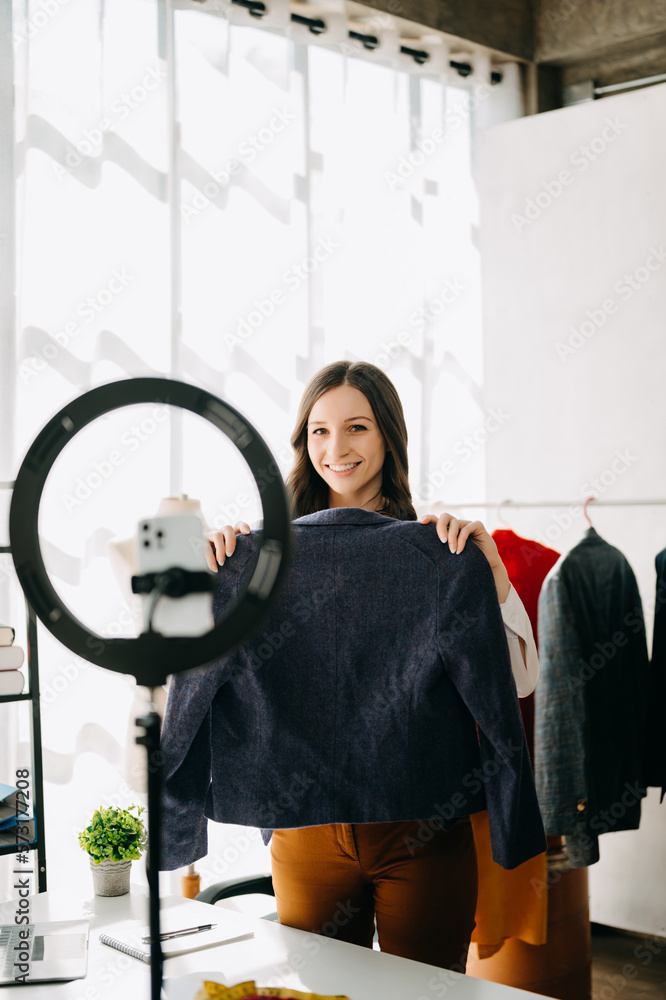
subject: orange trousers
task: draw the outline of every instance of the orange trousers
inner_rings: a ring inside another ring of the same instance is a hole
[[[340,824],[273,831],[271,847],[272,871],[279,921],[288,925],[371,948],[376,925],[381,951],[463,973],[474,923],[477,894],[477,868],[474,841],[469,817],[464,817],[447,832],[418,821],[348,825]]]

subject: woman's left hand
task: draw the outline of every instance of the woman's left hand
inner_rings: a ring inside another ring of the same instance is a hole
[[[438,535],[442,542],[448,542],[451,552],[458,554],[463,551],[468,538],[472,537],[487,559],[491,567],[500,604],[506,601],[511,585],[508,575],[500,556],[495,542],[481,521],[469,521],[458,519],[446,512],[438,516],[431,514],[422,518],[422,523],[436,522]]]
[[[461,520],[448,513],[444,513],[438,516],[433,514],[424,516],[421,523],[436,523],[438,535],[442,542],[448,543],[451,553],[459,553],[463,551],[468,538],[471,536],[488,560],[492,568],[502,565],[496,543],[486,529],[482,522]]]

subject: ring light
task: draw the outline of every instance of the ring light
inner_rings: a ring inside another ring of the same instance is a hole
[[[28,600],[47,629],[77,655],[107,669],[136,676],[138,684],[152,687],[165,682],[168,675],[200,666],[222,656],[257,626],[273,602],[287,566],[290,540],[290,522],[286,492],[278,468],[265,442],[239,412],[206,390],[180,381],[158,378],[136,378],[115,382],[90,390],[61,409],[40,432],[27,453],[16,478],[10,510],[10,539],[17,575]],[[256,481],[261,474],[260,492],[263,520],[258,551],[253,558],[252,575],[241,591],[240,599],[225,618],[204,635],[195,637],[174,637],[148,632],[133,638],[108,638],[92,632],[71,613],[54,588],[45,569],[38,535],[38,510],[46,478],[56,458],[78,431],[110,410],[139,403],[159,403],[177,406],[203,417],[224,433],[243,455]]]

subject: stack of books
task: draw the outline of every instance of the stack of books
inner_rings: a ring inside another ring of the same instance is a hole
[[[0,625],[0,695],[14,695],[22,693],[24,686],[25,678],[20,669],[24,661],[24,652],[22,648],[14,644],[15,631],[11,626]]]
[[[17,826],[19,819],[22,819],[29,811],[25,797],[25,794],[16,787],[0,783],[0,834]],[[26,841],[30,838],[25,837]]]

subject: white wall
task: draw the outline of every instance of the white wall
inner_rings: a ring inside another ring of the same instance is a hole
[[[517,533],[540,539],[564,554],[580,540],[587,526],[574,502],[594,493],[602,499],[666,498],[666,408],[664,404],[666,296],[666,86],[660,86],[502,124],[481,134],[479,151],[484,312],[484,388],[488,406],[503,405],[511,416],[487,443],[487,496],[494,500],[563,500],[568,504],[550,509],[514,510],[506,516]],[[600,862],[590,869],[592,920],[654,935],[666,933],[666,802],[659,806],[657,790],[650,790],[640,831],[603,835]],[[625,553],[637,575],[651,635],[655,588],[654,557],[666,544],[666,506],[602,507],[589,506],[598,533]],[[497,525],[489,512],[489,527]]]

